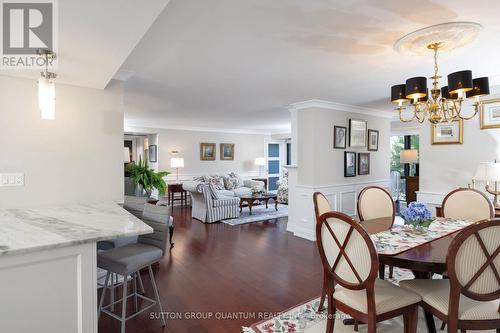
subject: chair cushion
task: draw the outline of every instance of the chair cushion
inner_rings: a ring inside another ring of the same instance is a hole
[[[97,258],[97,267],[122,275],[127,275],[156,262],[162,258],[162,250],[157,247],[145,244],[137,243],[126,245],[121,247],[98,253]]]
[[[375,282],[375,298],[376,314],[379,315],[394,310],[402,308],[406,306],[420,302],[421,297],[415,293],[397,286],[384,280],[376,279]],[[337,300],[363,313],[367,314],[367,303],[366,290],[351,290],[338,285],[337,285],[333,295],[335,300]]]
[[[247,187],[241,187],[234,189],[233,192],[235,196],[242,196],[251,195],[251,189]]]
[[[217,192],[220,198],[221,197],[234,197],[234,193],[233,191],[225,190],[217,190]]]
[[[230,206],[239,205],[240,199],[235,197],[220,197],[220,199],[216,200],[213,201],[213,206],[216,207],[226,207]]]
[[[414,291],[421,296],[423,301],[445,315],[448,315],[448,308],[450,289],[450,284],[448,279],[438,279],[432,280],[416,279],[414,280],[406,280],[400,282],[401,287]],[[498,312],[500,300],[486,302],[482,302],[471,299],[461,294],[460,300],[458,320],[477,320],[500,319],[500,313]]]

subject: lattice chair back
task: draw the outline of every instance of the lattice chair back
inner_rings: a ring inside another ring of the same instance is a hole
[[[488,301],[500,299],[500,219],[488,220],[469,226],[458,234],[451,243],[448,251],[447,260],[448,271],[451,287],[451,298],[455,298],[457,305],[460,293],[470,298],[481,301]],[[454,304],[450,298],[450,304]]]
[[[360,224],[345,214],[338,212],[329,212],[322,214],[319,218],[319,222],[316,227],[316,235],[320,254],[325,270],[332,275],[335,282],[346,288],[355,290],[366,289],[373,291],[375,279],[378,271],[378,256],[374,245],[369,235]]]

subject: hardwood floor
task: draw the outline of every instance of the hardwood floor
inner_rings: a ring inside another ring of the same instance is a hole
[[[191,208],[174,208],[173,215],[175,220],[174,247],[161,263],[159,269],[155,271],[158,286],[164,309],[168,314],[166,328],[162,329],[160,319],[151,319],[149,310],[127,322],[127,332],[142,332],[203,333],[207,332],[228,333],[241,333],[241,326],[247,326],[277,312],[282,311],[310,298],[320,295],[322,287],[322,269],[315,243],[294,236],[286,230],[286,219],[272,220],[233,227],[222,223],[212,224],[204,224],[191,218]],[[119,322],[103,313],[99,323],[99,332],[111,333],[120,331]],[[142,275],[147,295],[153,295],[146,275]],[[128,309],[133,308],[132,302],[128,302]],[[150,311],[158,311],[156,306]]]

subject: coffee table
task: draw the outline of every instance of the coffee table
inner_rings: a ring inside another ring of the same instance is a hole
[[[255,202],[258,201],[264,201],[266,205],[266,210],[268,207],[268,203],[270,199],[273,199],[275,204],[275,210],[278,211],[277,204],[278,206],[277,195],[275,194],[263,194],[265,195],[260,195],[254,196],[250,195],[240,196],[240,213],[242,212],[243,206],[244,201],[248,204],[250,215],[252,215],[252,208]]]

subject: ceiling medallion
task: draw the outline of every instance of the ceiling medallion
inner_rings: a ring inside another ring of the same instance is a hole
[[[391,101],[397,105],[400,121],[405,122],[410,122],[416,119],[422,124],[427,118],[431,123],[447,122],[459,119],[469,120],[475,117],[481,106],[480,96],[489,94],[489,82],[487,77],[472,79],[472,73],[469,69],[452,73],[447,76],[449,86],[439,87],[439,79],[437,57],[439,51],[447,51],[462,47],[474,40],[481,29],[481,25],[471,22],[452,22],[436,25],[421,29],[404,36],[395,43],[394,48],[399,52],[404,54],[421,55],[430,51],[434,53],[434,75],[428,79],[433,80],[429,95],[426,77],[414,77],[407,80],[405,84],[400,84],[391,87]],[[469,99],[473,101],[474,114],[470,116],[462,116],[463,102]],[[409,118],[405,119],[402,114],[408,102],[413,115]]]

